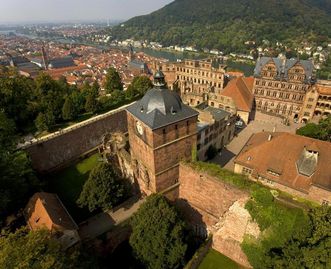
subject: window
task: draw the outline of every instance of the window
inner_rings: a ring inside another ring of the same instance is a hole
[[[175,130],[176,140],[179,136],[178,126],[176,123],[175,128]]]
[[[322,203],[322,205],[326,206],[324,205],[328,206],[329,205],[329,201],[325,200],[323,200]]]
[[[311,109],[312,107],[313,106],[309,104],[305,107],[308,109]]]
[[[211,102],[211,106],[214,107],[214,102]]]
[[[308,116],[309,118],[310,114],[309,112],[305,112],[304,115],[304,116]]]
[[[252,173],[252,169],[245,167],[243,167],[242,172],[244,175],[251,175]]]
[[[313,102],[314,100],[314,98],[310,98],[309,97],[308,102]]]
[[[275,176],[279,177],[280,175],[280,174],[270,170],[267,170],[268,173],[274,176]]]

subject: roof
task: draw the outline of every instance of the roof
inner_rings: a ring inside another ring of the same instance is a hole
[[[208,112],[211,114],[215,121],[220,121],[231,115],[232,114],[224,110],[218,108],[207,106],[206,108],[202,109],[203,111]]]
[[[75,66],[75,64],[73,60],[72,56],[65,56],[67,57],[57,58],[53,59],[49,61],[49,67],[52,68],[62,68],[66,67]]]
[[[281,132],[270,133],[268,132],[256,133],[251,137],[235,160],[234,162],[253,169],[253,174],[257,176],[262,176],[279,183],[304,192],[308,192],[311,184],[331,191],[331,143],[310,138],[293,134]],[[268,141],[269,135],[271,135],[271,140]],[[279,176],[271,174],[276,172]]]
[[[242,78],[244,77],[237,77],[239,78],[232,79],[227,85],[221,92],[220,94],[224,96],[231,97],[234,102],[236,106],[237,110],[250,112],[252,108],[254,99],[252,91],[254,82],[254,78],[252,77]]]
[[[262,57],[257,60],[256,65],[254,71],[254,76],[258,76],[257,77],[261,75],[261,71],[265,65],[271,61],[275,64],[277,72],[277,78],[286,79],[287,79],[288,73],[288,72],[291,68],[297,64],[301,65],[304,68],[305,72],[306,79],[309,83],[312,80],[314,67],[312,61],[308,60],[291,59],[287,59],[283,60],[279,58],[266,57]]]
[[[318,92],[323,95],[331,95],[331,84],[330,86],[322,85],[318,85]]]
[[[36,229],[40,228],[44,226],[50,230],[56,229],[65,230],[74,230],[79,229],[77,225],[71,217],[62,203],[58,196],[55,194],[43,192],[38,192],[33,195],[30,199],[25,209],[25,217],[31,229]]]
[[[129,112],[148,126],[152,129],[157,129],[182,120],[196,116],[199,114],[198,112],[188,106],[183,104],[181,99],[178,94],[169,90],[165,88],[153,88],[147,92],[143,98],[135,103],[128,107],[127,110]]]
[[[162,71],[158,71],[154,77],[154,88],[148,91],[147,92],[142,99],[133,104],[127,108],[128,113],[129,112],[148,126],[152,129],[157,129],[179,121],[193,117],[198,115],[199,113],[193,109],[188,106],[183,104],[181,99],[178,94],[166,88],[164,78]]]

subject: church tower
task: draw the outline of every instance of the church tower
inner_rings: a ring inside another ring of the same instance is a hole
[[[178,182],[179,172],[179,164],[181,160],[191,160],[192,149],[196,147],[197,123],[198,112],[183,104],[179,96],[165,87],[165,82],[163,73],[159,70],[154,77],[154,88],[148,91],[143,98],[127,108],[128,129],[132,164],[134,168],[134,173],[141,191],[147,195],[169,189]]]

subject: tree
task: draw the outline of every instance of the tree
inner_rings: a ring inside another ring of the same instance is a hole
[[[106,90],[108,93],[112,93],[114,90],[118,90],[122,91],[123,90],[123,86],[122,84],[120,75],[118,73],[115,68],[111,67],[112,68],[109,68],[107,72],[105,84],[104,86]]]
[[[95,97],[91,94],[87,95],[85,103],[85,108],[86,112],[90,112],[95,113],[97,111],[98,107],[98,103]]]
[[[139,260],[145,264],[147,268],[156,269],[178,268],[183,265],[184,257],[187,249],[187,245],[184,241],[184,232],[185,224],[180,218],[175,208],[171,206],[163,196],[157,195],[150,195],[135,214],[131,222],[132,226],[132,233],[130,239],[130,244]]]
[[[45,114],[40,112],[35,120],[35,125],[39,131],[43,131],[48,129],[47,120],[46,115]]]
[[[62,109],[62,116],[64,120],[71,120],[77,117],[77,112],[75,110],[74,104],[70,96],[65,99],[65,102]]]
[[[35,124],[35,125],[39,131],[43,131],[48,130],[55,124],[55,118],[52,111],[50,110],[49,110],[45,113],[40,112],[34,122]]]
[[[69,264],[64,254],[58,241],[51,239],[50,234],[47,230],[41,230],[28,232],[28,229],[19,229],[14,234],[10,234],[0,237],[0,268],[41,268],[45,269],[50,268],[66,268],[66,264]]]
[[[0,268],[23,268],[58,269],[91,268],[98,268],[97,264],[89,257],[82,255],[78,249],[75,249],[70,252],[65,252],[58,241],[52,238],[50,232],[46,230],[27,231],[27,228],[21,228],[14,233],[2,235],[0,238]]]
[[[79,206],[84,207],[86,206],[91,212],[95,210],[100,208],[106,210],[110,209],[121,202],[126,198],[127,194],[127,189],[124,180],[121,178],[119,176],[109,164],[105,163],[101,163],[93,169],[90,174],[88,180],[84,183],[83,189],[77,202]]]
[[[126,95],[128,99],[132,99],[135,97],[139,97],[144,95],[147,91],[153,87],[153,85],[151,81],[148,77],[144,76],[137,76],[139,77],[135,77],[132,82],[129,86],[126,92]]]
[[[0,226],[3,217],[12,210],[16,209],[23,204],[29,191],[39,185],[39,184],[31,168],[30,163],[25,153],[16,150],[16,139],[14,125],[13,121],[8,119],[3,112],[0,112]]]
[[[272,248],[267,251],[264,259],[266,264],[262,264],[262,268],[305,268],[309,269],[322,268],[330,268],[331,254],[331,208],[326,206],[311,210],[308,215],[308,221],[307,225],[299,225],[291,238],[281,247]]]
[[[328,117],[328,118],[320,120],[319,124],[311,123],[309,123],[303,127],[297,130],[296,134],[309,137],[322,140],[325,141],[330,141],[331,143],[331,116]]]
[[[78,91],[77,87],[76,89],[75,87],[72,93],[71,92],[70,98],[72,101],[75,113],[77,115],[83,112],[84,110],[85,101],[85,97],[83,93]]]

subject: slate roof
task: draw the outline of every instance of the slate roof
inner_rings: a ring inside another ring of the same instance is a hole
[[[266,177],[271,180],[306,193],[308,192],[311,185],[317,186],[327,190],[331,191],[331,167],[330,163],[331,157],[331,143],[293,134],[281,132],[270,133],[268,132],[262,132],[253,135],[246,144],[238,156],[236,158],[234,162],[253,169],[254,176],[260,175]],[[314,156],[306,153],[311,150],[317,152],[317,162]],[[280,176],[274,176],[267,171],[277,172]],[[270,141],[267,140],[270,134],[272,137]]]
[[[202,110],[208,112],[211,114],[215,121],[220,121],[231,115],[232,114],[224,110],[218,108],[208,106]]]
[[[75,66],[75,64],[72,57],[70,56],[65,56],[67,57],[57,58],[53,59],[49,61],[49,67],[52,68],[63,68],[73,66]]]
[[[261,57],[257,60],[256,65],[254,71],[254,75],[255,77],[259,77],[261,75],[261,71],[264,66],[270,61],[274,61],[277,71],[277,78],[280,79],[287,79],[288,73],[288,72],[292,67],[298,63],[299,64],[304,68],[307,82],[312,80],[314,67],[311,61],[309,60],[287,59],[283,61],[279,58],[265,57]]]
[[[127,111],[133,115],[152,129],[152,130],[160,128],[182,120],[190,118],[198,115],[199,113],[193,109],[188,106],[183,104],[181,99],[178,94],[167,89],[163,87],[159,88],[155,87],[147,92],[143,98],[127,108]]]

